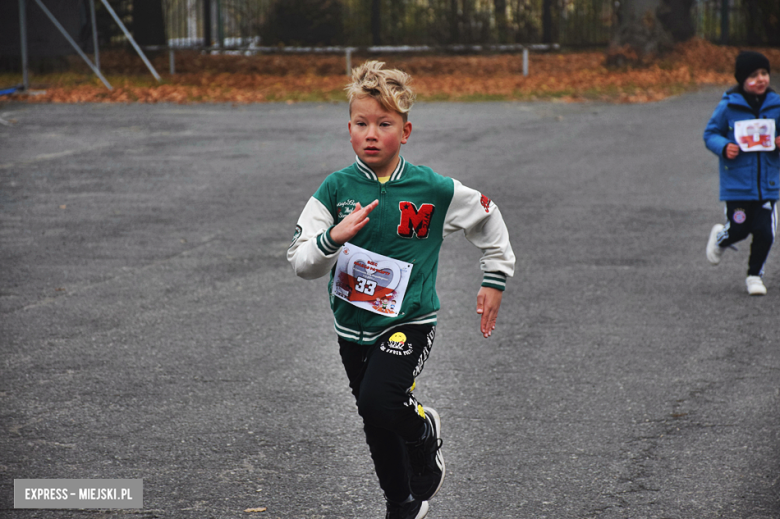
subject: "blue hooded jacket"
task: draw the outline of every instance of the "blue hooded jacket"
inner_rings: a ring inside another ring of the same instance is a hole
[[[706,147],[719,157],[720,168],[720,200],[724,201],[741,200],[778,200],[780,196],[780,150],[761,152],[747,152],[741,151],[735,159],[727,159],[724,155],[724,150],[727,144],[736,142],[734,134],[734,123],[741,120],[760,119],[775,119],[776,131],[780,132],[780,96],[769,88],[765,99],[757,117],[743,96],[737,89],[733,88],[724,94],[707,125],[703,135]]]

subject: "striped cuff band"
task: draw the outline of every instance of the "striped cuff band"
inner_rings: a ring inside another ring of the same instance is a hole
[[[506,289],[506,277],[503,273],[499,272],[485,272],[483,275],[483,280],[481,286],[497,289],[503,291]]]
[[[330,236],[330,230],[334,227],[332,226],[319,235],[317,237],[317,245],[324,255],[329,256],[335,254],[339,249],[342,246],[333,242]]]

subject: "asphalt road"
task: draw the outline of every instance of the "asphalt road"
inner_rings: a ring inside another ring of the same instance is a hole
[[[246,106],[2,105],[0,142],[0,516],[17,518],[124,517],[217,518],[383,518],[384,506],[339,358],[326,298],[326,280],[306,281],[295,277],[284,256],[299,212],[324,177],[353,161],[344,103]],[[487,194],[502,208],[518,259],[493,338],[481,339],[474,307],[480,280],[478,253],[461,235],[448,238],[441,254],[438,289],[443,304],[434,350],[418,383],[417,398],[442,414],[447,478],[428,518],[777,519],[780,515],[780,348],[778,344],[780,277],[776,251],[767,264],[768,296],[750,299],[744,287],[748,245],[728,254],[717,269],[705,262],[704,249],[710,226],[722,220],[715,159],[700,138],[721,91],[710,89],[658,103],[639,105],[533,103],[417,104],[412,113],[413,133],[402,154]],[[13,510],[13,479],[144,479],[143,510]]]

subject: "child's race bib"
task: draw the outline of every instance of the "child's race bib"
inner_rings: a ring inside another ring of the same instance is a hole
[[[776,128],[774,119],[755,119],[751,120],[736,121],[734,125],[734,135],[741,150],[746,152],[767,151],[773,151],[775,147]]]
[[[413,265],[358,247],[346,242],[338,259],[332,285],[332,295],[346,301],[359,308],[385,316],[394,317],[399,313],[408,284]]]

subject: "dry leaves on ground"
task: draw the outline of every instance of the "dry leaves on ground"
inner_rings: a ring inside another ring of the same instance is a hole
[[[400,55],[352,56],[354,66],[365,59],[378,59],[412,74],[414,88],[420,100],[514,100],[559,99],[563,101],[595,100],[630,103],[655,101],[708,84],[733,84],[733,63],[739,48],[717,46],[697,38],[680,45],[670,54],[643,68],[614,70],[604,67],[605,55],[602,51],[530,54],[529,77],[522,76],[522,56],[513,54],[456,56],[452,55]],[[344,55],[206,55],[191,51],[177,52],[175,60],[177,74],[165,75],[162,83],[155,82],[138,57],[132,53],[114,52],[101,53],[102,70],[115,88],[110,91],[80,63],[73,61],[74,72],[33,78],[33,88],[46,90],[34,96],[14,95],[14,99],[32,102],[76,103],[83,102],[157,103],[255,103],[273,101],[343,101],[346,81]],[[780,49],[758,49],[766,54],[775,70],[780,69]],[[151,57],[157,71],[169,70],[167,52]]]

